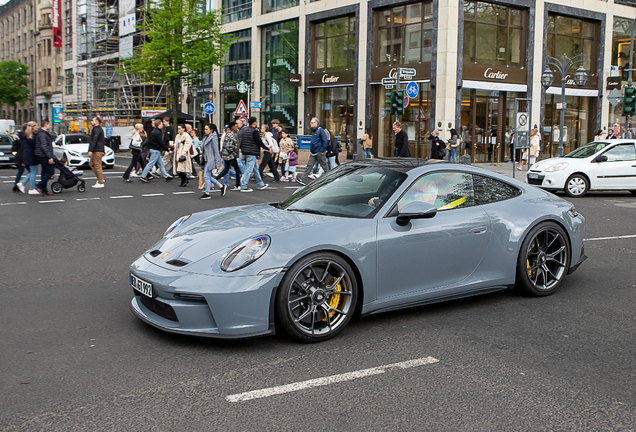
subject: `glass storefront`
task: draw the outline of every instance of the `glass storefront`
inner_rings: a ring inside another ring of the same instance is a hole
[[[614,70],[616,76],[620,76],[621,85],[619,91],[623,92],[622,90],[627,84],[627,71],[622,71],[629,68],[629,56],[631,33],[632,19],[618,17],[614,17],[611,64]],[[619,124],[622,133],[626,118],[622,114],[623,104],[621,100],[612,111],[610,104],[607,128],[611,128],[615,124]],[[636,81],[636,73],[632,73],[633,81]],[[612,112],[615,114],[612,117]]]
[[[339,142],[344,149],[351,150],[354,138],[354,107],[353,86],[346,87],[339,87],[312,89],[312,99],[311,114],[319,119],[320,125],[325,129],[338,138]]]
[[[564,114],[564,155],[578,147],[594,140],[594,122],[591,120],[596,118],[596,97],[567,96],[567,93],[565,99],[567,107]],[[556,108],[556,103],[561,101],[561,95],[556,95],[546,94],[545,105],[545,114],[543,136],[543,157],[557,156],[560,132],[560,112]]]
[[[433,128],[430,124],[430,111],[431,107],[430,96],[430,84],[420,82],[418,96],[410,99],[404,115],[400,117],[403,130],[407,133],[411,157],[425,158],[429,156],[430,144],[428,137]],[[395,120],[395,115],[391,115],[389,109],[390,90],[386,90],[383,86],[374,86],[375,104],[375,112],[379,113],[376,121],[377,127],[374,133],[373,147],[372,151],[375,157],[393,157],[395,149],[395,135],[391,126]]]
[[[251,76],[251,29],[248,29],[230,34],[229,37],[236,39],[230,47],[226,56],[226,62],[224,66],[221,70],[221,83],[235,83],[239,81],[249,81]],[[247,105],[247,94],[241,94],[234,91],[227,93],[221,93],[221,99],[222,125],[226,124],[235,119],[234,113],[241,98]]]
[[[297,74],[298,66],[299,20],[291,20],[264,27],[262,36],[262,64],[261,99],[262,105],[260,122],[268,125],[272,119],[278,119],[284,127],[292,133],[296,133],[298,117],[298,87],[290,86],[288,82],[288,74]]]

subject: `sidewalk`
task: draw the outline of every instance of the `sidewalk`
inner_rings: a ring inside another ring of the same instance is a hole
[[[524,165],[523,171],[517,170],[516,167],[520,164],[518,163],[515,164],[506,162],[500,163],[500,166],[493,166],[487,162],[482,163],[476,163],[475,166],[489,170],[509,177],[513,177],[513,168],[515,172],[515,179],[525,182],[528,169],[528,164]]]

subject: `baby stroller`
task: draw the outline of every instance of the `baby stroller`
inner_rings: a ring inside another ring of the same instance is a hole
[[[77,190],[82,193],[86,191],[85,181],[71,171],[63,162],[56,158],[54,158],[54,165],[60,172],[57,180],[51,184],[51,189],[53,193],[58,194],[62,192],[64,188],[65,189],[71,188],[77,185]]]

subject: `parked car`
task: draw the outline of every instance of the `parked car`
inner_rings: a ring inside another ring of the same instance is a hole
[[[0,132],[0,166],[6,166],[15,165],[15,156],[12,151],[12,148],[14,143],[14,139],[10,133]]]
[[[476,167],[431,160],[374,158],[340,165],[280,203],[259,204],[217,209],[181,217],[168,228],[162,239],[137,259],[130,268],[133,313],[146,323],[168,332],[222,338],[237,338],[284,332],[302,342],[319,342],[334,336],[345,327],[353,315],[366,315],[517,287],[534,296],[552,295],[585,259],[583,241],[584,219],[569,202],[522,182]]]
[[[60,160],[65,154],[70,166],[77,167],[88,165],[89,161],[88,150],[90,142],[90,136],[87,134],[61,134],[54,140],[54,153]],[[105,154],[102,160],[103,167],[107,169],[112,169],[115,164],[115,156],[113,150],[107,146],[105,148]]]
[[[12,134],[16,132],[15,122],[14,120],[6,119],[0,119],[0,133],[5,133]]]
[[[528,183],[553,192],[564,191],[569,197],[582,197],[589,191],[608,191],[627,190],[636,195],[636,151],[635,140],[616,139],[589,143],[574,150],[561,158],[552,158],[543,160],[533,165],[529,170],[527,176]]]

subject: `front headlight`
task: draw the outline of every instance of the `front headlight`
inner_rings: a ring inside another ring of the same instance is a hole
[[[191,215],[187,215],[182,217],[178,219],[172,224],[170,226],[165,232],[163,236],[165,237],[166,236],[171,233],[178,227],[188,219]]]
[[[544,170],[544,172],[553,172],[561,170],[564,170],[569,164],[566,162],[562,162],[551,166]]]
[[[68,152],[71,156],[80,157],[80,153],[76,151],[70,150],[68,150]]]
[[[267,250],[271,242],[271,238],[267,235],[264,235],[247,240],[235,247],[224,259],[221,265],[221,269],[226,272],[232,272],[247,266],[255,261],[263,255]]]

